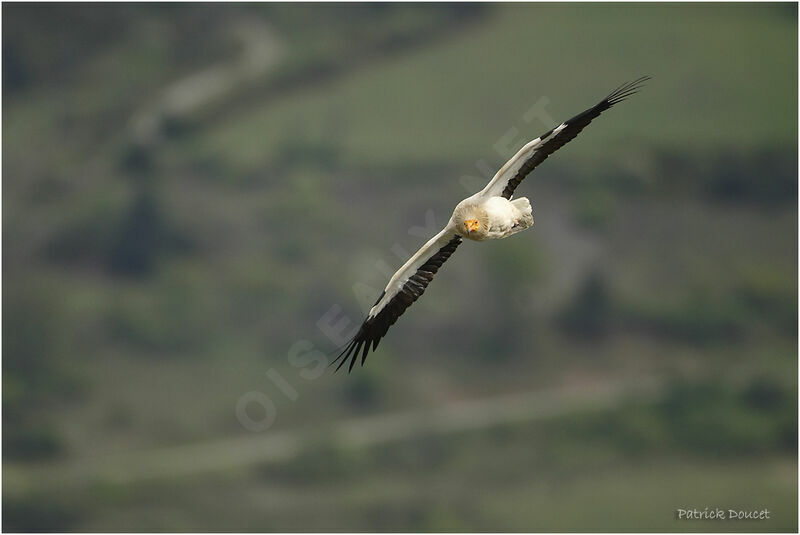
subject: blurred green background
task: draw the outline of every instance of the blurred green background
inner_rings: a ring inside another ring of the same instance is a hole
[[[454,531],[797,531],[797,4],[349,4],[187,4],[4,5],[3,11],[3,529],[19,531]],[[517,192],[532,198],[536,225],[511,239],[459,248],[421,300],[392,328],[376,354],[352,374],[320,374],[316,358],[338,345],[318,324],[362,320],[363,306],[397,266],[449,217],[453,206],[506,160],[505,146],[521,144],[598,101],[618,84],[647,73],[654,78],[642,92],[604,115],[534,172]],[[769,521],[677,521],[676,508],[770,509]]]

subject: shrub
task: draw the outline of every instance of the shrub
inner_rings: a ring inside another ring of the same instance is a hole
[[[571,302],[563,309],[557,321],[563,330],[578,338],[596,338],[607,333],[610,323],[610,317],[613,308],[611,297],[603,277],[597,272],[592,272],[586,279]]]

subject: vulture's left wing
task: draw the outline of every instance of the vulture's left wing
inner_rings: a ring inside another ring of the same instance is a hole
[[[379,342],[388,330],[414,301],[421,296],[443,263],[451,256],[462,240],[449,223],[448,226],[430,240],[396,272],[359,329],[332,364],[340,361],[336,369],[341,368],[344,363],[350,360],[348,371],[352,369],[361,351],[361,365],[363,365],[371,345],[374,352]]]
[[[511,198],[517,186],[533,169],[541,163],[551,154],[573,139],[595,118],[605,111],[638,91],[650,77],[645,76],[633,81],[623,84],[596,105],[568,120],[527,144],[501,168],[480,194],[487,197],[501,196],[507,199]]]

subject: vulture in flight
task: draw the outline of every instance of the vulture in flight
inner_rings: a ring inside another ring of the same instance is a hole
[[[595,105],[526,144],[498,171],[484,189],[458,203],[447,225],[416,252],[393,276],[356,333],[344,347],[332,364],[338,363],[337,370],[349,361],[348,372],[352,369],[359,356],[363,365],[370,348],[374,351],[388,330],[414,301],[421,296],[444,262],[448,260],[465,238],[476,241],[505,238],[533,226],[533,220],[530,202],[524,197],[513,199],[514,191],[524,178],[550,155],[579,134],[591,121],[610,108],[638,91],[649,77],[645,76],[620,86]]]

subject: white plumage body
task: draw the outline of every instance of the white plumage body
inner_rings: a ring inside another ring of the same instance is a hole
[[[451,218],[445,228],[432,238],[396,272],[385,288],[385,295],[394,295],[402,288],[411,273],[416,272],[430,257],[429,251],[439,249],[457,235],[476,241],[505,238],[533,226],[532,209],[529,200],[524,197],[513,200],[508,200],[502,197],[487,197],[483,191],[463,201],[457,205]],[[370,310],[368,317],[375,317],[389,300],[383,299]],[[464,223],[469,220],[478,221],[475,231],[468,231]]]
[[[502,197],[491,197],[484,202],[482,206],[486,212],[488,221],[487,229],[485,234],[477,232],[467,234],[465,237],[478,241],[482,241],[486,239],[502,239],[532,226],[533,222],[531,205],[527,198],[521,198],[510,201]]]

